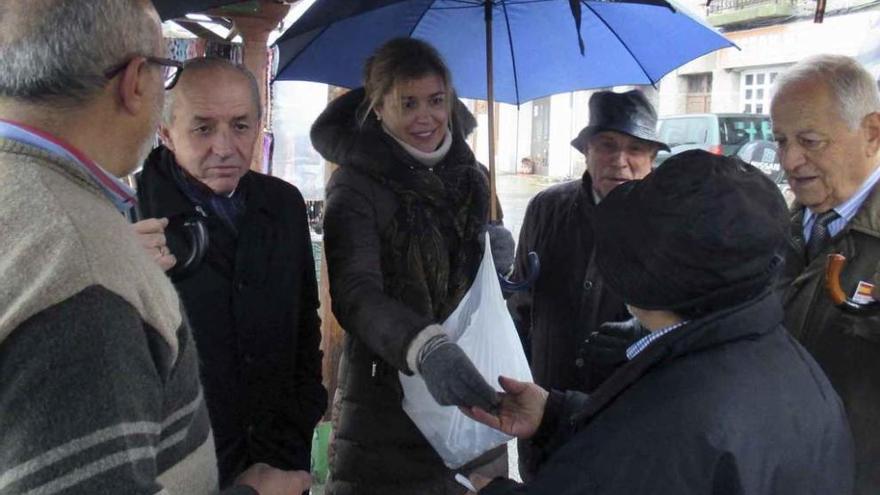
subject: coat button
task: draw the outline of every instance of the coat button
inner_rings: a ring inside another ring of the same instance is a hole
[[[254,359],[253,360],[253,355],[249,353],[246,353],[243,358],[245,364],[249,365],[253,363]]]
[[[583,289],[585,292],[589,292],[592,290],[593,286],[593,285],[592,281],[588,280],[585,280],[583,284]]]
[[[581,368],[584,366],[585,362],[585,360],[584,359],[579,357],[575,361],[575,365],[576,367]]]
[[[236,285],[236,290],[239,292],[243,291],[247,286],[247,284],[243,281],[239,281]]]

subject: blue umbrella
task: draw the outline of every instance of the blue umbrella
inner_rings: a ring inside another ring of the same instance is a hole
[[[710,27],[690,16],[673,0],[666,2],[534,0],[319,0],[277,41],[280,51],[278,80],[297,80],[321,82],[347,87],[360,87],[364,61],[382,43],[394,37],[409,36],[427,41],[438,49],[450,68],[458,94],[463,97],[492,100],[488,92],[494,89],[494,100],[516,104],[552,94],[576,90],[627,84],[654,84],[667,73],[698,56],[733,44]],[[572,17],[573,5],[582,17],[579,31]],[[487,67],[491,63],[493,84],[488,86]],[[582,55],[578,41],[579,37],[583,39],[585,50]],[[491,50],[491,59],[487,54],[487,45]],[[487,11],[492,22],[486,23]]]
[[[409,36],[425,40],[437,48],[449,66],[458,96],[488,100],[489,135],[494,136],[494,101],[516,104],[560,92],[627,84],[654,84],[664,75],[683,64],[706,53],[733,45],[709,26],[690,16],[672,0],[319,0],[276,42],[280,50],[278,80],[296,80],[321,82],[349,88],[361,85],[364,62],[380,45],[391,38]],[[494,140],[489,138],[489,164],[491,193],[494,198]],[[497,218],[492,200],[492,219]]]
[[[321,82],[349,88],[361,86],[364,62],[383,42],[396,37],[416,37],[437,47],[450,69],[458,96],[488,100],[489,136],[494,136],[494,101],[516,104],[549,95],[574,90],[628,84],[653,84],[670,71],[699,56],[733,44],[707,25],[685,13],[673,0],[319,0],[276,42],[280,50],[278,79]],[[494,139],[489,138],[489,158],[491,219],[496,220]],[[501,280],[506,290],[526,290],[538,274],[538,258],[530,254],[531,272],[520,285]]]

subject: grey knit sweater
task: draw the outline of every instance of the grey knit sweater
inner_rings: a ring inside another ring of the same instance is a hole
[[[216,492],[216,468],[212,435],[199,381],[196,350],[174,289],[162,272],[139,245],[128,224],[94,184],[72,164],[29,145],[0,138],[0,390],[0,494],[205,494]],[[237,487],[226,493],[253,494],[252,488]]]

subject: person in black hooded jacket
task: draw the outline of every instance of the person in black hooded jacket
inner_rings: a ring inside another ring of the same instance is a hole
[[[506,393],[498,416],[472,409],[471,414],[490,425],[521,437],[531,437],[547,458],[532,481],[524,485],[505,480],[474,479],[481,495],[523,494],[732,495],[846,495],[852,493],[854,472],[852,439],[841,401],[813,357],[785,331],[781,300],[772,288],[781,270],[787,230],[786,204],[778,190],[759,170],[738,160],[698,150],[675,155],[647,178],[618,186],[596,207],[595,227],[605,234],[597,238],[596,258],[600,274],[650,333],[626,349],[627,361],[589,396],[577,391],[545,391],[537,385],[501,379]]]
[[[474,126],[473,118],[455,100],[448,71],[437,52],[424,42],[408,38],[389,41],[366,63],[365,85],[334,100],[314,123],[311,134],[313,145],[327,160],[339,164],[328,185],[324,221],[324,238],[333,312],[346,332],[337,393],[340,403],[327,493],[335,495],[358,494],[457,494],[465,492],[401,407],[402,393],[398,373],[419,374],[439,404],[490,407],[497,401],[495,391],[486,383],[460,348],[446,339],[439,324],[454,310],[474,279],[483,251],[481,237],[486,233],[489,210],[489,189],[486,170],[478,163],[463,138]],[[497,267],[512,264],[512,237],[500,227],[489,227]],[[505,474],[507,469],[503,446],[466,466],[464,472],[480,465],[484,473]],[[507,247],[508,258],[501,261],[497,247]]]

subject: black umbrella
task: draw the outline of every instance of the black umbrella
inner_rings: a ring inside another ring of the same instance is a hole
[[[197,13],[223,6],[240,4],[243,10],[257,11],[259,7],[259,2],[254,0],[244,2],[240,0],[152,0],[154,5],[163,21],[182,17],[189,13]]]

